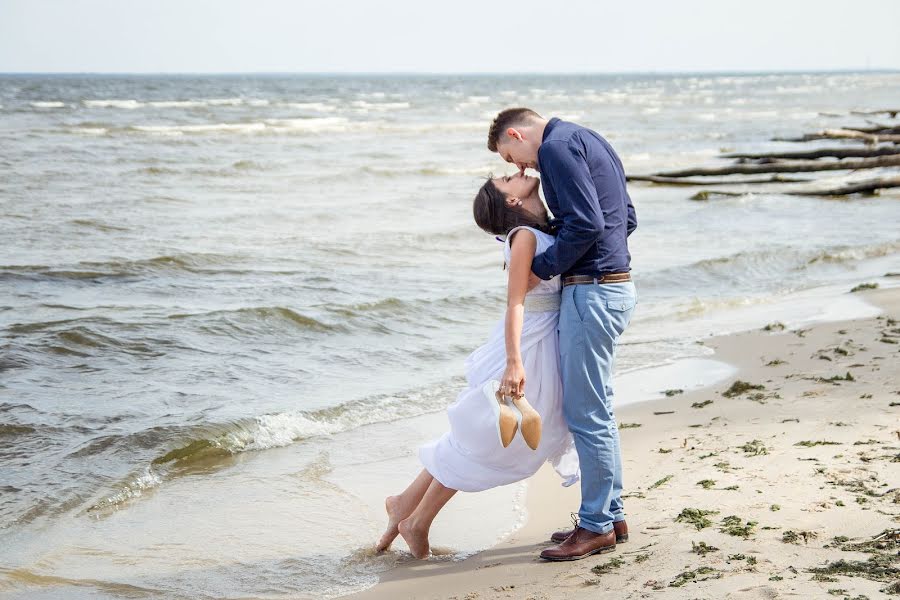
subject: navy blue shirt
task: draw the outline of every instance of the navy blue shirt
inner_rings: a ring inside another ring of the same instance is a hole
[[[554,217],[552,223],[558,227],[556,241],[550,248],[535,257],[532,266],[533,273],[546,280],[556,275],[585,275],[599,277],[606,273],[631,271],[627,239],[637,226],[635,210],[627,191],[623,166],[615,151],[605,139],[590,129],[552,117],[546,125],[537,158],[545,200]]]

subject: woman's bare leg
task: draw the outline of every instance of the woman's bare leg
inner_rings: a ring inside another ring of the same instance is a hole
[[[415,557],[420,559],[428,557],[430,549],[428,537],[430,527],[434,519],[443,507],[453,496],[457,490],[445,487],[434,478],[428,487],[427,491],[413,512],[398,524],[399,533],[404,539]]]
[[[406,518],[416,509],[429,487],[434,478],[424,468],[407,488],[399,495],[386,497],[385,506],[388,517],[388,524],[385,532],[376,546],[376,551],[381,552],[388,548],[399,533],[398,528],[399,522]]]

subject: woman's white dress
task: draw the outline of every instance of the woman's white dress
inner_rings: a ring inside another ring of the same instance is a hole
[[[518,432],[508,448],[503,448],[497,434],[495,414],[481,389],[488,380],[501,380],[506,366],[504,318],[495,326],[488,341],[467,357],[465,365],[468,386],[447,409],[451,429],[441,437],[420,447],[418,457],[431,475],[446,487],[462,491],[474,492],[519,481],[533,475],[545,461],[550,461],[566,486],[577,482],[580,474],[578,460],[572,436],[564,420],[562,409],[562,389],[559,366],[558,333],[559,305],[561,285],[559,276],[540,283],[526,294],[521,344],[521,353],[526,375],[525,396],[542,418],[542,437],[537,450],[531,450]],[[536,254],[540,254],[553,244],[554,237],[528,227],[537,237]],[[503,249],[508,264],[510,257],[510,234]]]

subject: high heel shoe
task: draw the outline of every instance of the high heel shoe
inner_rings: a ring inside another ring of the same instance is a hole
[[[494,414],[498,438],[502,446],[505,448],[509,446],[518,430],[520,419],[515,416],[518,410],[505,403],[498,393],[500,383],[495,380],[490,380],[483,387],[483,394],[488,402]]]
[[[526,443],[532,450],[536,450],[540,443],[542,432],[542,420],[540,414],[534,409],[523,395],[512,399],[512,407],[515,413],[519,429]]]

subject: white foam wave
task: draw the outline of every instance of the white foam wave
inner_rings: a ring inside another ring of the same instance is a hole
[[[57,101],[39,101],[35,102],[31,102],[30,105],[35,108],[63,108],[67,105],[65,103]]]
[[[300,110],[307,110],[319,112],[334,112],[337,108],[337,107],[327,104],[319,102],[290,102],[288,103],[284,103],[283,106]]]
[[[273,129],[282,131],[333,132],[345,131],[349,123],[348,119],[341,117],[323,117],[321,118],[272,119],[267,119],[265,123]]]
[[[267,119],[262,122],[258,121],[243,123],[220,123],[189,125],[134,125],[128,128],[133,131],[155,135],[168,136],[179,136],[187,134],[204,134],[227,133],[250,134],[263,133],[268,131],[277,132],[294,132],[301,131],[308,132],[341,131],[346,130],[348,122],[346,118],[327,118]]]
[[[103,498],[87,509],[90,511],[107,508],[113,508],[126,501],[142,496],[146,491],[159,486],[163,480],[161,476],[151,466],[145,468],[144,472],[133,479],[125,483],[123,487],[114,493],[108,496]]]
[[[84,100],[83,103],[87,108],[116,108],[132,110],[144,106],[143,103],[133,99],[110,99],[108,100]]]
[[[211,106],[237,106],[243,104],[244,100],[241,98],[212,98],[205,101]]]
[[[93,135],[97,136],[104,135],[108,133],[108,129],[100,127],[76,127],[71,129],[72,132],[77,133],[88,135]]]
[[[405,109],[410,108],[410,103],[406,102],[386,102],[372,103],[365,101],[355,101],[350,104],[354,109],[362,109],[366,111],[372,110],[377,111],[385,111]]]
[[[151,106],[158,108],[193,108],[206,106],[206,102],[201,100],[168,100],[166,101],[152,101],[148,103]]]
[[[163,125],[159,126],[155,125],[135,125],[130,128],[142,132],[160,135],[182,135],[186,133],[210,133],[223,132],[250,133],[262,131],[266,129],[266,123],[252,122],[250,123],[223,123],[200,125],[177,125],[173,126]]]
[[[312,413],[295,411],[257,416],[250,425],[245,424],[211,441],[213,445],[232,452],[269,449],[288,445],[296,441],[323,435],[330,435],[351,430],[361,426],[404,419],[444,409],[454,392],[463,385],[460,379],[456,378],[434,386],[426,392],[415,391],[395,396],[375,397]]]

